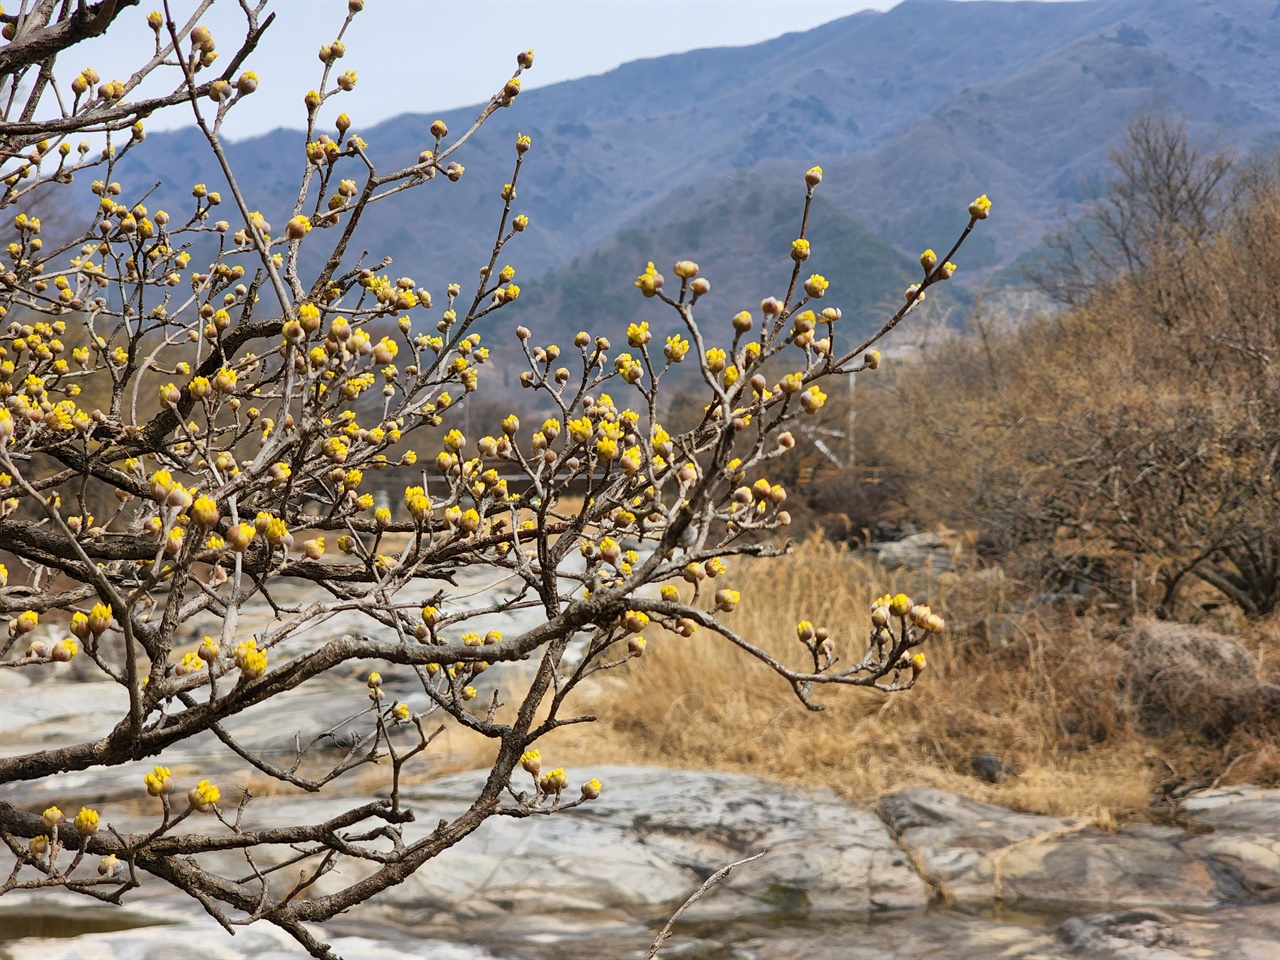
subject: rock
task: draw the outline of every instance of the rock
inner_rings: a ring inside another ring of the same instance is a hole
[[[767,848],[766,856],[739,869],[696,909],[700,917],[752,916],[769,911],[800,914],[857,913],[925,906],[929,890],[875,815],[822,791],[801,791],[741,775],[620,767],[586,771],[606,784],[603,797],[577,812],[551,818],[491,819],[464,845],[449,851],[389,895],[395,908],[418,915],[447,911],[455,916],[571,910],[659,916],[685,899],[707,876],[729,863]],[[472,773],[448,777],[408,791],[408,800],[436,817],[458,813],[475,795],[484,774]]]
[[[1276,835],[1280,832],[1280,789],[1268,789],[1247,784],[1237,786],[1203,790],[1184,798],[1180,809],[1195,820],[1217,828]]]
[[[1141,835],[1108,835],[1074,820],[1014,813],[1004,808],[963,799],[936,789],[913,788],[884,797],[879,804],[880,813],[914,854],[924,873],[960,904],[981,904],[995,901],[1057,905],[1097,903],[1195,908],[1208,908],[1220,901],[1212,876],[1202,862],[1170,842]]]
[[[734,951],[721,954],[706,952],[706,956],[742,957],[752,960],[875,960],[940,960],[992,960],[997,957],[1009,960],[1047,960],[1055,956],[1057,944],[1049,933],[1039,928],[950,912],[930,911],[902,916],[894,923],[847,923],[825,927],[818,931],[780,928],[737,944],[722,935],[716,938]]]
[[[1100,960],[1191,960],[1195,958],[1229,958],[1233,960],[1274,960],[1280,940],[1280,912],[1266,906],[1214,911],[1208,915],[1182,914],[1152,910],[1134,910],[1073,917],[1060,924],[1055,932],[1058,940],[1075,956],[1090,957]]]
[[[930,569],[938,572],[949,570],[953,567],[953,557],[950,545],[937,533],[916,533],[895,541],[873,543],[868,546],[876,553],[882,566],[888,570],[905,569]]]
[[[1184,799],[1182,809],[1197,821],[1214,827],[1214,833],[1196,837],[1183,845],[1184,850],[1212,861],[1237,885],[1241,896],[1271,901],[1280,900],[1280,790],[1269,790],[1247,785],[1239,787],[1203,791]]]
[[[1266,701],[1260,689],[1255,659],[1244,646],[1227,637],[1193,625],[1153,620],[1138,620],[1122,642],[1124,649],[1122,683],[1140,724],[1149,732],[1160,735],[1179,730],[1196,730],[1219,736],[1227,734],[1242,721],[1254,715]]]
[[[1209,858],[1226,871],[1233,880],[1248,894],[1267,900],[1280,900],[1280,840],[1273,836],[1266,837],[1228,834],[1215,834],[1192,839],[1183,847],[1187,852],[1200,857]]]
[[[1145,910],[1133,910],[1121,912],[1069,918],[1058,927],[1057,936],[1076,954],[1105,953],[1112,956],[1134,945],[1147,948],[1173,947],[1185,944],[1185,939],[1175,930],[1173,918],[1157,911]]]
[[[1017,777],[1017,773],[999,757],[989,753],[984,753],[970,760],[970,769],[977,778],[991,784],[1000,783],[1007,779]]]
[[[598,776],[606,785],[601,799],[555,817],[495,818],[407,881],[315,931],[348,960],[591,960],[601,957],[639,958],[659,925],[712,871],[766,847],[766,856],[741,868],[688,912],[662,956],[827,960],[991,960],[996,957],[1030,960],[1191,960],[1197,958],[1275,960],[1280,934],[1280,908],[1270,902],[1224,907],[1223,898],[1267,899],[1270,868],[1262,849],[1274,852],[1280,791],[1251,787],[1206,791],[1186,799],[1185,812],[1215,832],[1195,838],[1177,828],[1134,823],[1109,836],[1071,819],[1027,815],[930,789],[901,790],[878,803],[879,818],[824,791],[808,791],[745,776],[647,768],[616,767],[575,771],[578,777]],[[0,900],[0,929],[9,935],[0,951],[7,960],[167,960],[176,944],[199,944],[202,957],[292,960],[305,955],[285,934],[263,923],[239,930],[232,940],[180,894],[150,880],[122,910],[107,909],[66,894],[16,892]],[[471,772],[405,788],[402,795],[419,813],[405,831],[410,843],[471,803],[485,774]],[[276,796],[245,810],[252,827],[333,817],[353,802],[340,797]],[[361,879],[366,864],[347,862],[314,885],[318,895]],[[959,909],[937,909],[905,849],[925,873],[958,901]],[[209,867],[223,871],[242,869],[243,858],[233,851],[210,858]],[[137,814],[111,818],[124,831],[144,829],[155,817]],[[1059,922],[1065,912],[1096,909],[1105,902],[1109,910]]]
[[[2,669],[0,673],[0,694],[11,695],[28,689],[32,683],[31,679],[14,669]]]

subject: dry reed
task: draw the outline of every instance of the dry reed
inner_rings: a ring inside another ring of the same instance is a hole
[[[1146,815],[1151,794],[1172,770],[1208,778],[1234,760],[1233,779],[1280,780],[1280,749],[1244,730],[1232,744],[1210,746],[1192,736],[1150,738],[1134,727],[1117,681],[1122,661],[1113,633],[1087,619],[1049,614],[1012,614],[1005,610],[1007,586],[996,571],[959,573],[887,572],[871,559],[814,537],[783,560],[741,563],[728,577],[744,598],[732,620],[734,628],[797,667],[803,663],[794,625],[802,618],[831,629],[845,661],[863,652],[872,595],[900,591],[926,600],[952,622],[952,630],[926,647],[929,667],[914,690],[890,696],[863,689],[828,689],[823,712],[805,711],[783,680],[722,640],[701,631],[689,640],[665,633],[653,635],[644,657],[603,680],[575,707],[600,714],[600,723],[567,728],[550,737],[543,752],[576,764],[619,761],[750,773],[781,781],[825,787],[857,801],[910,785],[934,786],[1028,811],[1086,817],[1104,825]],[[974,777],[969,762],[984,752],[1001,758],[1019,774],[991,784]]]

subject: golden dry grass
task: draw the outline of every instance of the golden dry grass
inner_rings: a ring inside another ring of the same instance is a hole
[[[605,679],[576,707],[595,710],[601,722],[559,730],[542,749],[560,763],[630,762],[750,773],[778,780],[826,787],[857,801],[912,784],[934,786],[1028,811],[1087,817],[1103,825],[1146,815],[1153,790],[1168,776],[1207,777],[1226,771],[1231,780],[1280,781],[1280,748],[1263,736],[1242,732],[1225,745],[1208,745],[1193,737],[1146,738],[1132,728],[1116,682],[1120,652],[1108,632],[1076,617],[1010,616],[1003,610],[1006,588],[997,572],[940,575],[888,573],[862,556],[813,537],[782,561],[743,562],[726,577],[744,598],[731,620],[733,627],[789,664],[803,664],[794,626],[802,618],[831,629],[845,660],[861,656],[872,595],[901,590],[927,600],[957,628],[927,646],[928,669],[914,690],[889,696],[864,689],[830,688],[820,695],[826,711],[805,711],[779,676],[704,630],[687,640],[665,633],[653,636],[644,657]],[[972,776],[968,761],[982,753],[994,753],[1019,770],[1019,777],[990,785]],[[1005,617],[1010,632],[1002,645],[988,638],[978,622],[982,616]],[[1274,664],[1280,640],[1275,629],[1258,641]]]

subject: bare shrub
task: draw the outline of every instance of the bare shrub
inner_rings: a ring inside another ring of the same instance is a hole
[[[1168,618],[1177,615],[1186,584],[1207,582],[1251,618],[1265,617],[1280,604],[1280,385],[1274,362],[1280,348],[1280,267],[1268,250],[1280,232],[1280,177],[1274,162],[1242,170],[1212,216],[1191,200],[1185,231],[1169,219],[1185,208],[1158,190],[1157,173],[1187,177],[1188,147],[1179,127],[1163,123],[1153,140],[1151,120],[1138,120],[1119,168],[1123,196],[1153,217],[1150,229],[1178,233],[1162,257],[1143,239],[1131,273],[1118,274],[1077,309],[1005,331],[979,325],[971,337],[894,376],[882,416],[887,424],[882,460],[907,480],[907,497],[926,518],[978,529],[980,543],[991,556],[1015,558],[1023,574],[1038,576],[1054,590],[1090,589],[1107,602]],[[1217,161],[1196,190],[1221,180]],[[1155,147],[1173,154],[1162,163]]]

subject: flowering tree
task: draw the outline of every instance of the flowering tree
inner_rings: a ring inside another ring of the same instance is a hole
[[[244,42],[218,76],[216,40],[197,14],[185,25],[154,12],[155,53],[129,82],[103,81],[87,68],[67,83],[55,60],[65,46],[106,29],[125,5],[106,0],[92,7],[38,3],[4,19],[1,202],[16,232],[0,282],[0,310],[9,323],[0,340],[0,550],[0,608],[10,617],[0,667],[19,670],[81,659],[122,690],[128,706],[104,737],[0,759],[0,782],[11,785],[150,758],[204,733],[269,779],[302,791],[320,791],[357,768],[385,759],[386,794],[320,822],[257,826],[249,792],[205,779],[179,785],[162,764],[139,777],[138,790],[154,797],[154,827],[134,834],[110,826],[111,813],[83,807],[69,822],[55,805],[37,813],[0,800],[0,835],[15,861],[0,891],[58,887],[117,904],[149,874],[189,894],[226,928],[263,919],[284,928],[317,958],[333,954],[310,928],[396,884],[491,817],[554,814],[597,798],[602,785],[591,779],[571,791],[563,768],[545,769],[536,743],[555,728],[592,719],[571,713],[567,699],[586,678],[643,655],[647,631],[710,632],[768,665],[808,708],[822,685],[908,689],[925,666],[917,647],[944,622],[904,596],[884,597],[871,612],[870,643],[858,643],[852,625],[798,625],[799,663],[783,663],[729,625],[739,594],[723,584],[729,557],[775,555],[786,549],[760,536],[787,526],[786,492],[765,475],[795,445],[789,425],[824,406],[823,381],[880,364],[873,345],[955,269],[949,258],[991,205],[982,196],[947,258],[928,252],[901,308],[865,344],[844,343],[825,278],[805,275],[808,208],[823,172],[811,168],[786,288],[721,325],[695,319],[711,285],[692,261],[676,263],[671,285],[651,263],[635,281],[639,293],[671,308],[675,330],[659,350],[646,322],[629,326],[625,351],[584,331],[566,351],[514,330],[527,368],[519,379],[552,414],[531,425],[510,414],[479,440],[462,435],[457,414],[480,388],[488,356],[475,325],[519,298],[512,267],[498,265],[527,222],[514,204],[529,137],[518,136],[491,252],[473,292],[452,283],[439,299],[409,278],[390,279],[351,254],[350,240],[366,208],[404,191],[464,176],[455,155],[491,113],[514,103],[532,51],[461,137],[433,122],[417,164],[379,171],[344,113],[332,137],[318,128],[321,106],[356,84],[355,72],[338,73],[343,33],[364,2],[353,0],[338,40],[320,49],[321,83],[305,97],[306,131],[297,201],[279,233],[252,207],[223,150],[221,122],[259,83],[239,66],[271,19],[246,4]],[[291,763],[278,763],[237,740],[225,722],[356,659],[413,676],[426,709],[387,697],[378,671],[352,695],[362,733],[340,758],[301,744]],[[173,213],[126,199],[112,172],[144,137],[140,117],[184,101],[222,168],[229,196],[196,184],[191,209]],[[497,753],[485,785],[465,813],[414,840],[402,832],[415,813],[400,795],[403,773],[428,755],[440,719],[492,739]],[[91,179],[95,205],[82,232],[46,248],[29,205],[39,189]],[[677,363],[697,366],[708,403],[700,425],[673,437],[657,418],[663,379]],[[512,596],[468,609],[448,593],[457,570],[520,583]],[[371,635],[333,635],[302,647],[289,641],[351,610],[368,617]],[[513,703],[483,688],[487,667],[531,660]],[[475,630],[470,620],[534,610],[539,623],[515,637]],[[176,77],[170,96],[134,102],[128,94],[149,74]],[[366,477],[397,476],[404,504],[377,507]],[[246,637],[239,618],[249,604],[270,605],[270,624]],[[221,621],[221,633],[189,641],[182,625],[204,614]],[[311,587],[305,603],[277,602],[272,588],[287,581]],[[316,275],[301,275],[299,250],[325,244]],[[315,883],[342,862],[357,879],[320,890]],[[209,859],[232,850],[245,866],[230,875]],[[105,134],[104,151],[69,138]],[[431,449],[421,466],[411,443]]]

